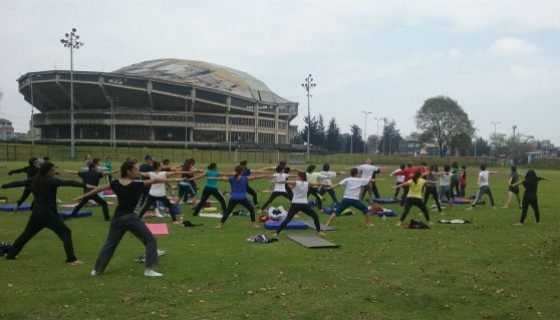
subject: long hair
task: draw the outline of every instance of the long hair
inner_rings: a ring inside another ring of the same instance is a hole
[[[217,163],[210,163],[207,168],[209,170],[216,170],[217,168]]]
[[[133,169],[136,164],[136,162],[131,160],[126,160],[121,166],[120,170],[121,178],[124,178],[128,176],[128,172]]]
[[[303,181],[307,181],[307,176],[306,172],[300,171],[298,173],[298,177]]]
[[[239,165],[235,167],[234,172],[235,170],[235,174],[234,176],[236,180],[240,177],[243,172],[244,168],[243,165]]]
[[[283,168],[279,165],[275,168],[275,172],[277,173],[281,173],[283,172]]]
[[[529,169],[526,174],[525,179],[525,183],[530,184],[535,184],[538,182],[538,178],[534,169]]]
[[[50,162],[44,162],[39,168],[38,172],[37,173],[32,179],[32,191],[35,192],[42,192],[45,190],[46,184],[46,180],[48,172],[54,167],[54,164]]]
[[[511,166],[511,171],[512,173],[516,173],[517,171],[517,167],[515,166]]]
[[[419,177],[420,179],[421,173],[420,171],[415,171],[413,175],[412,180],[413,180],[415,184],[417,184]]]
[[[350,176],[353,177],[357,176],[358,172],[358,169],[356,168],[352,168],[350,171]]]
[[[309,165],[307,168],[307,173],[311,173],[315,170],[316,166],[317,165]]]
[[[182,168],[183,171],[187,171],[190,170],[195,163],[195,160],[193,158],[189,158],[184,161]]]
[[[152,166],[154,170],[159,170],[161,167],[161,163],[157,161],[153,161]]]
[[[35,157],[31,157],[30,159],[29,157],[28,163],[30,167],[35,166],[35,163],[38,159]]]
[[[326,162],[323,166],[323,171],[329,171],[330,169],[330,165],[327,163]]]

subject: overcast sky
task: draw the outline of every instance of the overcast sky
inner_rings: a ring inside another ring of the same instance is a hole
[[[0,42],[0,83],[4,96],[1,102],[1,116],[12,120],[17,131],[27,131],[31,108],[18,93],[16,79],[25,72],[69,68],[69,53],[58,40],[74,26],[85,44],[75,55],[75,70],[113,71],[123,66],[155,58],[178,58],[207,61],[246,71],[264,82],[281,97],[300,102],[300,116],[293,122],[301,126],[307,103],[301,83],[310,72],[317,83],[311,102],[311,116],[321,114],[328,120],[334,116],[345,133],[352,124],[364,125],[362,110],[372,111],[368,123],[368,134],[375,134],[376,126],[373,116],[393,118],[404,136],[416,130],[413,116],[427,98],[437,95],[447,95],[459,102],[478,128],[478,134],[486,138],[494,129],[490,121],[500,121],[497,131],[510,134],[512,125],[517,124],[519,132],[560,145],[560,130],[556,127],[560,117],[560,0],[519,0],[483,1],[477,0],[305,1],[277,0],[257,1],[193,1],[62,1],[16,1],[0,0]]]

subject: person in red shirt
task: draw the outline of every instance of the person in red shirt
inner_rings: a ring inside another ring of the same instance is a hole
[[[405,182],[406,182],[411,179],[416,171],[420,171],[421,173],[422,174],[427,171],[426,168],[426,164],[422,162],[422,166],[413,167],[411,162],[407,163],[407,168],[403,170],[405,174]],[[407,187],[406,185],[402,187],[403,189],[403,196],[401,199],[400,206],[404,206],[405,201],[409,191],[408,185]]]

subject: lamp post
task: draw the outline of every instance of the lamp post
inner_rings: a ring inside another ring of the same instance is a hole
[[[363,153],[366,154],[367,152],[367,119],[368,115],[372,113],[373,112],[366,111],[362,111],[360,112],[364,114],[364,144]]]
[[[306,90],[307,96],[308,118],[308,123],[307,142],[307,146],[306,161],[309,162],[310,160],[310,129],[311,124],[310,111],[310,98],[312,95],[311,96],[310,92],[312,88],[316,87],[316,84],[315,84],[311,74],[310,74],[305,78],[305,82],[300,85]]]
[[[33,76],[31,75],[29,76],[30,80],[30,84],[31,98],[30,96],[31,104],[31,126],[30,130],[31,136],[31,144],[34,145],[34,122],[33,118],[34,112],[34,100],[33,81]]]
[[[512,152],[512,165],[516,166],[516,135],[517,125],[513,125],[512,127],[513,131]]]
[[[377,125],[376,137],[375,144],[375,148],[374,153],[379,153],[379,122],[381,121],[385,121],[386,119],[387,118],[379,117],[374,117],[375,120]]]
[[[71,152],[70,156],[73,160],[75,157],[75,151],[74,128],[74,103],[73,80],[73,53],[74,49],[78,49],[85,44],[77,39],[81,38],[76,34],[76,28],[72,28],[71,33],[65,33],[65,38],[59,41],[66,47],[70,49],[70,65],[71,69],[70,76],[70,115],[71,137]]]
[[[497,125],[501,124],[501,122],[497,121],[492,121],[490,122],[494,127],[494,148],[492,150],[492,157],[495,157],[495,153],[497,148],[497,144],[496,140],[497,136]]]

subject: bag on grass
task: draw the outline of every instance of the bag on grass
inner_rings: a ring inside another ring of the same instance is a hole
[[[269,219],[274,221],[281,222],[286,219],[287,215],[287,211],[281,206],[275,208],[273,207],[269,208],[268,213],[268,217]]]
[[[12,245],[6,243],[0,242],[0,256],[4,256],[8,254],[11,250],[12,249]]]
[[[424,223],[424,222],[413,219],[411,219],[411,220],[408,227],[410,229],[430,229],[429,226]]]
[[[246,240],[249,242],[260,243],[269,243],[278,241],[278,239],[272,238],[269,237],[264,234],[259,235],[252,236]]]

